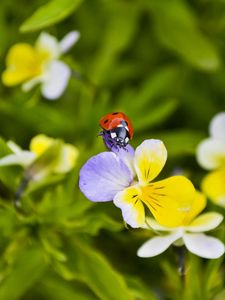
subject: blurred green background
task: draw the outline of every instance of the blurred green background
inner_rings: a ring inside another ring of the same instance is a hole
[[[198,189],[204,172],[197,164],[195,154],[197,144],[208,135],[208,124],[215,114],[225,109],[225,0],[57,0],[49,2],[38,0],[0,0],[0,37],[1,73],[5,68],[5,59],[8,49],[14,44],[20,42],[34,43],[40,32],[44,30],[60,39],[71,30],[80,30],[81,38],[68,54],[63,58],[80,77],[73,76],[65,93],[56,101],[49,101],[43,98],[38,87],[25,95],[19,87],[11,88],[0,85],[0,135],[2,139],[0,145],[0,158],[8,152],[5,141],[11,139],[26,150],[33,135],[41,133],[73,143],[79,150],[80,154],[76,168],[65,176],[54,176],[38,183],[30,183],[21,200],[26,212],[22,214],[14,209],[11,201],[24,173],[20,167],[5,167],[0,169],[0,300],[69,300],[73,299],[84,300],[137,300],[170,299],[220,300],[225,299],[224,266],[222,259],[207,261],[190,254],[186,253],[187,268],[185,284],[179,276],[177,255],[172,247],[156,258],[142,259],[136,256],[137,248],[153,233],[140,230],[125,229],[120,211],[110,203],[95,204],[90,202],[79,192],[78,183],[79,169],[90,156],[105,150],[101,138],[97,136],[100,130],[98,121],[106,112],[123,111],[132,120],[135,131],[131,144],[135,147],[146,138],[158,138],[163,140],[168,150],[168,161],[161,176],[165,178],[179,169],[188,176]],[[224,240],[224,226],[213,233]],[[207,208],[225,213],[209,202]]]

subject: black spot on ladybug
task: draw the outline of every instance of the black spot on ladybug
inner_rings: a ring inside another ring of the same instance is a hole
[[[109,120],[107,118],[104,122],[105,125]]]
[[[116,112],[112,113],[112,115],[117,115],[118,113],[119,112]]]

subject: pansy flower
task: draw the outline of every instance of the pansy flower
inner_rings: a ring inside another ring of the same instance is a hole
[[[60,42],[53,36],[43,31],[39,36],[34,46],[32,46],[26,43],[18,43],[11,47],[6,58],[6,69],[2,75],[2,80],[5,85],[10,86],[14,86],[22,83],[22,88],[24,92],[31,90],[35,85],[40,84],[41,86],[41,92],[44,97],[50,100],[58,99],[64,91],[71,75],[71,71],[68,65],[61,61],[60,57],[70,49],[75,44],[79,37],[79,32],[75,31],[72,31],[65,36]]]
[[[224,207],[225,207],[225,112],[221,112],[214,117],[211,122],[209,128],[210,133],[210,137],[202,141],[199,145],[197,149],[197,160],[200,165],[207,170],[210,170],[211,172],[205,176],[202,182],[202,189],[205,194],[215,203]]]
[[[123,218],[127,224],[134,228],[141,227],[145,222],[146,211],[149,210],[155,218],[161,225],[168,226],[176,226],[182,224],[187,211],[189,211],[195,194],[195,190],[191,182],[183,176],[173,176],[163,180],[153,182],[162,169],[167,159],[167,151],[162,141],[153,139],[146,140],[134,150],[129,144],[125,149],[120,148],[115,152],[103,152],[94,156],[87,161],[80,171],[80,176],[79,185],[81,190],[88,199],[95,202],[100,202],[113,201],[115,205],[121,209]]]
[[[11,149],[12,153],[5,156],[0,159],[0,166],[19,165],[26,169],[32,170],[32,179],[38,180],[42,178],[50,173],[64,173],[69,172],[73,168],[76,163],[78,155],[78,151],[77,148],[70,144],[64,143],[52,138],[42,134],[33,137],[30,143],[30,150],[23,150],[17,145],[13,142],[10,141],[7,143],[9,148]]]
[[[218,239],[204,234],[204,232],[214,229],[222,222],[223,218],[221,214],[214,212],[207,212],[197,216],[204,208],[206,203],[204,195],[200,193],[196,193],[195,199],[190,209],[180,226],[170,227],[161,226],[158,222],[151,218],[147,220],[149,227],[145,226],[145,227],[162,233],[162,235],[154,237],[143,244],[138,250],[137,255],[140,257],[152,257],[160,254],[169,248],[169,246],[173,244],[177,246],[185,245],[189,251],[201,257],[211,259],[215,259],[223,255],[225,251],[224,244]]]

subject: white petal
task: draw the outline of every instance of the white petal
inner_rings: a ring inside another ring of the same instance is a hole
[[[34,160],[36,156],[35,155],[35,154],[29,151],[22,151],[19,153],[15,154],[11,154],[6,156],[1,159],[0,160],[0,166],[16,165],[20,165],[24,167],[26,167],[31,164]]]
[[[17,154],[18,153],[22,152],[22,150],[17,144],[12,141],[8,141],[7,144],[7,145],[13,152]]]
[[[57,39],[53,36],[45,32],[42,32],[39,36],[36,42],[35,47],[36,48],[38,52],[46,54],[47,53],[49,57],[47,58],[50,59],[57,59],[60,55],[60,45]]]
[[[139,198],[140,189],[136,186],[131,186],[116,194],[113,200],[114,204],[121,209],[124,221],[128,224],[133,228],[136,228],[143,227],[145,220],[145,211],[144,206],[142,202]]]
[[[192,221],[189,226],[186,226],[186,230],[193,232],[200,232],[207,231],[211,230],[215,228],[222,222],[223,218],[224,217],[220,214],[215,212],[206,212],[208,213],[204,213],[199,216]]]
[[[52,61],[48,66],[46,70],[45,75],[44,82],[43,80],[41,91],[42,89],[42,93],[47,99],[52,100],[59,98],[63,93],[67,86],[67,84],[71,75],[71,72],[68,66],[62,62],[58,61]]]
[[[35,77],[30,80],[29,80],[22,84],[22,89],[24,92],[28,92],[36,86],[36,85],[41,83],[43,79],[42,76],[38,76],[36,77]]]
[[[79,155],[79,152],[77,148],[72,145],[68,144],[65,144],[62,148],[58,163],[54,169],[55,172],[60,173],[65,173],[70,171],[74,166],[76,162]]]
[[[201,257],[210,259],[214,259],[218,258],[224,254],[225,250],[224,244],[219,240],[216,238],[209,236],[204,235],[206,234],[184,234],[183,239],[186,246],[189,251]]]
[[[61,53],[65,53],[76,43],[80,36],[80,33],[77,31],[73,31],[69,33],[61,40],[59,44]]]
[[[211,120],[210,125],[210,132],[211,136],[217,139],[221,139],[225,141],[225,112],[220,112],[222,113],[219,113]]]
[[[169,248],[169,246],[175,242],[175,241],[181,237],[181,235],[176,232],[173,233],[169,235],[154,237],[148,241],[143,244],[138,250],[137,255],[140,257],[152,257],[160,254]]]
[[[152,228],[155,231],[165,231],[170,232],[168,231],[172,231],[175,229],[172,227],[168,227],[160,225],[156,220],[150,217],[146,217],[146,222],[144,226],[142,227],[146,229]]]
[[[199,145],[197,149],[197,160],[200,165],[204,168],[208,170],[210,170],[218,168],[225,164],[225,141],[213,138],[209,138],[204,140],[199,144]]]

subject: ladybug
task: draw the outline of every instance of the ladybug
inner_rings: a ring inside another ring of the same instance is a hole
[[[132,124],[130,120],[124,113],[120,112],[114,112],[106,115],[100,119],[99,124],[103,130],[100,134],[103,138],[104,141],[107,148],[111,149],[113,147],[125,148],[129,141],[130,140],[132,139],[133,135],[133,129]]]

